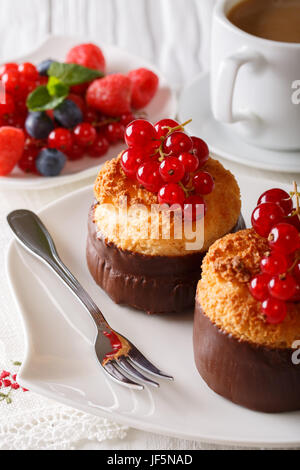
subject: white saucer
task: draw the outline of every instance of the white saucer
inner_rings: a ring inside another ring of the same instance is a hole
[[[105,157],[94,159],[86,157],[78,161],[67,163],[60,176],[54,177],[42,177],[30,174],[26,174],[16,167],[10,175],[4,177],[0,177],[0,189],[32,189],[36,190],[45,189],[52,187],[59,186],[97,175],[99,164],[114,157],[125,148],[125,144],[111,146]],[[114,46],[99,43],[107,62],[107,73],[113,73],[117,72],[126,73],[133,69],[144,67],[151,69],[159,76],[160,82],[158,91],[154,98],[148,106],[142,110],[151,121],[156,122],[161,119],[167,117],[174,118],[177,110],[177,101],[174,92],[160,73],[154,66],[143,59],[135,56],[126,51]],[[72,37],[60,36],[50,36],[36,49],[25,56],[16,59],[11,58],[10,61],[20,62],[28,62],[38,63],[48,58],[63,61],[69,49],[75,45],[84,42],[88,42],[88,38],[83,38],[79,36]]]
[[[18,379],[20,384],[31,391],[86,412],[111,419],[142,430],[205,442],[233,445],[268,447],[295,447],[300,445],[300,412],[276,414],[257,413],[237,406],[212,392],[200,377],[194,365],[192,340],[193,332],[193,313],[164,316],[150,316],[127,307],[116,305],[93,281],[86,265],[85,250],[87,231],[87,214],[93,199],[93,187],[87,187],[53,203],[39,213],[41,218],[52,234],[62,259],[87,290],[115,329],[131,339],[142,352],[152,361],[175,378],[174,382],[162,381],[159,389],[147,387],[143,392],[128,390],[106,378],[95,358],[93,347],[95,328],[82,306],[49,268],[12,241],[8,253],[7,262],[10,284],[19,309],[24,328],[26,349]],[[270,181],[237,175],[243,202],[243,213],[247,222],[260,194],[273,185]]]
[[[219,156],[229,160],[235,162],[259,169],[289,173],[300,173],[300,152],[280,152],[263,149],[250,145],[242,140],[232,132],[229,125],[224,125],[216,121],[212,115],[210,103],[210,78],[208,73],[200,75],[189,84],[182,92],[179,103],[179,116],[180,122],[184,122],[192,117],[193,121],[186,128],[189,133],[196,135],[204,139],[209,145],[212,152]]]

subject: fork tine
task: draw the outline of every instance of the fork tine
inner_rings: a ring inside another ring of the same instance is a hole
[[[123,374],[112,362],[108,362],[104,367],[104,369],[109,376],[115,381],[120,384],[129,388],[137,390],[143,390],[144,386],[135,382],[134,382],[124,375]]]
[[[125,356],[122,356],[118,358],[117,363],[121,369],[122,369],[128,374],[136,379],[140,380],[144,382],[157,388],[160,386],[157,382],[153,381],[145,376],[134,367],[132,365]]]
[[[164,373],[157,368],[147,359],[145,357],[135,346],[132,346],[132,347],[128,354],[129,359],[132,363],[134,365],[138,367],[144,371],[149,373],[157,377],[166,379],[174,381],[173,377]]]

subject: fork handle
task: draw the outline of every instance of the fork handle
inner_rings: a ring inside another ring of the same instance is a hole
[[[38,216],[31,211],[22,209],[11,212],[7,217],[8,223],[17,239],[26,249],[49,265],[53,270],[68,287],[88,311],[92,317],[98,329],[102,331],[108,328],[111,329],[105,319],[102,313],[86,291],[63,263],[58,254],[53,240],[50,234]]]

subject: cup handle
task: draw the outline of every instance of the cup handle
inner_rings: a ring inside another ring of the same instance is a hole
[[[239,113],[233,113],[233,101],[235,88],[240,68],[244,65],[250,63],[257,67],[262,61],[263,57],[257,52],[244,47],[238,52],[230,56],[223,60],[220,66],[216,83],[216,88],[213,100],[213,113],[216,120],[226,123],[234,123],[242,121],[251,121],[259,119],[255,114],[250,111]]]

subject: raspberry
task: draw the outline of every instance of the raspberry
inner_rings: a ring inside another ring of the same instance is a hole
[[[100,111],[107,116],[117,117],[130,111],[130,105],[132,90],[131,82],[129,78],[121,74],[113,74],[101,79],[95,80],[89,87],[86,96],[87,105]]]
[[[103,54],[100,48],[93,44],[89,43],[87,44],[81,44],[74,47],[68,52],[66,59],[66,63],[74,63],[91,69],[98,70],[104,73],[106,68],[106,62]]]
[[[133,108],[138,109],[142,108],[148,105],[155,95],[157,91],[159,83],[158,76],[153,72],[145,68],[142,68],[129,72],[128,76],[132,83],[132,96],[131,103]]]
[[[0,104],[0,116],[4,116],[4,115],[13,113],[15,110],[15,106],[13,98],[7,93],[6,92],[4,98]]]
[[[16,164],[20,159],[24,150],[25,138],[24,132],[22,130],[12,127],[0,127],[0,175],[3,176],[9,174],[13,169]]]

